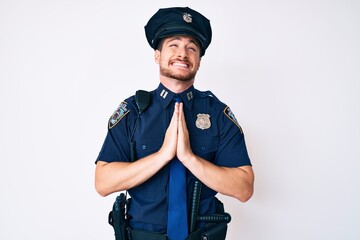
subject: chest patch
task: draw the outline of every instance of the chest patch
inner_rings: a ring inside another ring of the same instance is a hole
[[[225,115],[234,123],[235,123],[241,132],[242,134],[242,129],[236,118],[234,114],[229,107],[226,107],[224,110]]]
[[[210,115],[208,114],[197,114],[197,119],[195,123],[197,128],[201,129],[202,130],[210,128],[211,124],[210,119]]]
[[[109,120],[109,124],[108,125],[109,129],[113,128],[113,127],[131,110],[127,109],[127,104],[126,102],[122,102],[112,115]]]

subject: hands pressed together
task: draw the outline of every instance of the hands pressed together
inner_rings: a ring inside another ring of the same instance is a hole
[[[176,156],[183,164],[187,160],[194,155],[191,149],[188,130],[186,124],[183,108],[183,103],[175,103],[173,115],[168,128],[166,132],[163,144],[159,152],[163,155],[165,159],[169,161]]]

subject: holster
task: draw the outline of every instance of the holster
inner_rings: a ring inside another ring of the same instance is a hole
[[[210,223],[190,234],[186,239],[187,240],[225,240],[227,231],[227,223],[223,222],[224,223]]]
[[[108,220],[109,224],[113,226],[115,234],[115,239],[118,240],[128,240],[128,221],[125,216],[126,216],[125,211],[127,207],[128,201],[124,193],[122,193],[118,196],[117,197],[115,202],[114,202],[112,211],[109,213]]]

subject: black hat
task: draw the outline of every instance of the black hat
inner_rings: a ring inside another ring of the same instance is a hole
[[[145,27],[145,31],[147,40],[150,45],[153,49],[157,49],[160,40],[165,37],[177,35],[188,35],[193,37],[198,40],[201,46],[201,56],[205,55],[205,52],[211,41],[212,34],[210,22],[208,19],[198,12],[187,7],[176,7],[172,8],[167,8],[159,9],[150,19]]]

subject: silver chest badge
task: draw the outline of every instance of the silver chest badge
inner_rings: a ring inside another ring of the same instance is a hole
[[[211,124],[210,119],[210,115],[208,114],[198,114],[197,117],[196,123],[196,127],[202,130],[210,128]]]

